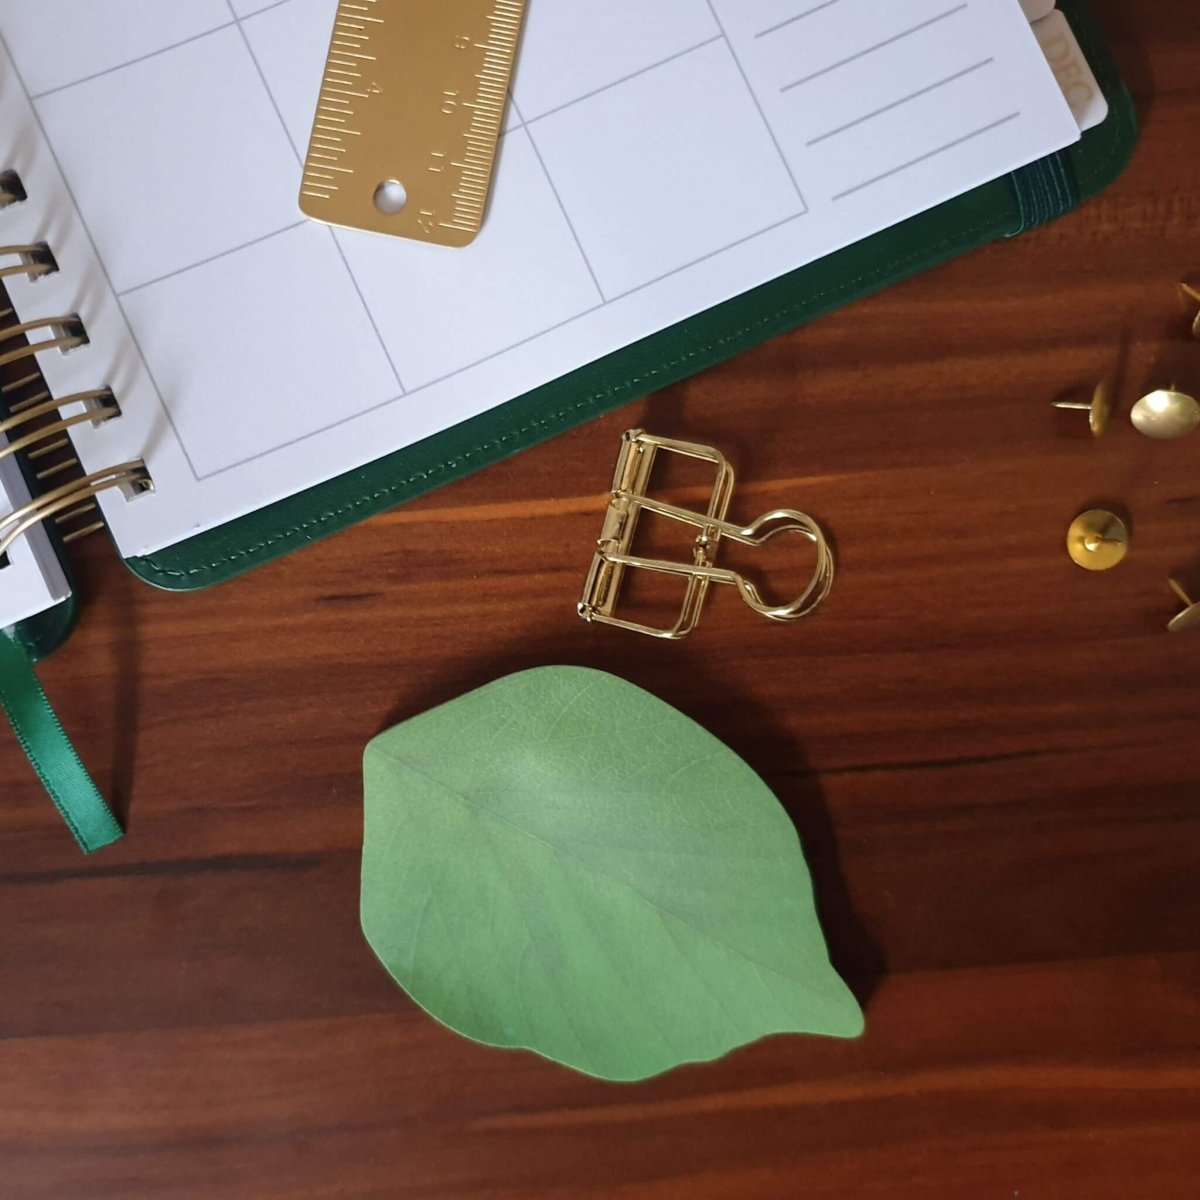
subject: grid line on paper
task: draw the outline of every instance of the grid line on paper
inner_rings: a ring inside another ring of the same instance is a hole
[[[995,63],[995,57],[990,57],[933,83],[895,101],[842,125],[806,142],[806,146],[810,148],[830,140],[845,132],[858,127],[880,116],[904,106],[913,101],[969,76]]]
[[[519,119],[543,174],[563,217],[600,298],[602,305],[608,302],[593,264],[588,256],[575,224],[563,201],[559,190],[548,168],[531,127],[521,116],[514,96],[510,101]]]
[[[236,17],[228,21],[166,46],[63,84],[50,88],[36,94],[26,92],[31,102],[41,100],[51,96],[122,71],[128,68],[170,53],[221,32],[233,28],[237,23]],[[289,0],[280,0],[282,4]]]
[[[836,202],[862,191],[949,151],[976,139],[1019,118],[1023,114],[1018,110],[941,146],[834,195],[831,199]]]
[[[821,0],[823,1],[799,13],[780,21],[773,25],[760,31],[754,35],[756,39],[761,39],[774,34],[824,10],[836,6],[842,0]]]
[[[26,92],[31,101],[37,101],[57,93],[120,71],[126,68],[171,52],[219,32],[229,29],[247,19],[238,17],[231,7],[231,20],[142,55],[90,74],[64,84],[60,84],[36,94]],[[250,15],[256,17],[290,2],[290,0],[275,0]]]
[[[791,164],[787,158],[774,128],[770,122],[731,39],[728,34],[712,0],[704,0],[728,48],[729,52],[762,120],[800,200],[804,216],[810,210]]]
[[[301,219],[286,226],[250,240],[232,248],[210,256],[198,262],[131,286],[116,294],[120,297],[132,295],[147,288],[170,280],[199,268],[216,262],[290,232],[307,224],[307,219]]]
[[[339,258],[348,274],[365,314],[402,395],[408,393],[397,365],[385,340],[360,284],[352,269],[335,231],[331,227],[328,232]],[[243,18],[238,17],[231,0],[225,0],[228,6],[251,61],[274,110],[288,143],[299,165],[303,166],[304,156],[296,145],[288,128],[281,109],[267,79],[243,24]],[[278,2],[252,15],[256,16],[289,1],[278,0]]]
[[[697,51],[722,40],[724,34],[720,33],[703,41],[687,47],[613,81],[596,88],[591,91],[538,114],[525,123],[531,124],[565,111],[643,76],[651,73]]]
[[[871,55],[885,48],[893,45],[965,11],[970,7],[969,2],[964,2],[929,19],[915,25],[847,57],[783,86],[780,91],[786,93]]]

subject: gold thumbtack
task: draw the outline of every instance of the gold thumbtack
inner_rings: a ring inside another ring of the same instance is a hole
[[[1054,407],[1061,410],[1070,410],[1089,412],[1089,426],[1094,437],[1099,438],[1105,434],[1110,426],[1114,405],[1112,387],[1109,379],[1104,379],[1096,386],[1091,402],[1061,400],[1054,403]]]
[[[1172,440],[1188,436],[1200,426],[1200,405],[1194,397],[1173,387],[1152,392],[1138,400],[1131,412],[1131,420],[1136,429],[1145,436],[1159,440]]]
[[[1075,519],[1068,532],[1067,545],[1070,556],[1077,565],[1089,571],[1104,571],[1114,568],[1124,560],[1128,552],[1130,541],[1128,528],[1122,520],[1112,513],[1102,510],[1088,510]]]
[[[1171,578],[1168,582],[1169,588],[1185,607],[1168,625],[1168,630],[1173,633],[1178,633],[1200,628],[1200,602],[1194,602],[1179,582]]]
[[[1179,286],[1185,297],[1186,297],[1200,306],[1200,290],[1193,286],[1187,283],[1183,283]],[[1200,311],[1198,311],[1194,319],[1192,327],[1192,333],[1195,338],[1200,339]]]

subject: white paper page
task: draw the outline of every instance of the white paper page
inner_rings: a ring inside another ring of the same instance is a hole
[[[1016,0],[571,0],[533,0],[491,209],[481,238],[467,250],[447,250],[306,224],[296,208],[301,168],[335,6],[334,0],[5,0],[0,32],[17,65],[0,82],[2,127],[19,130],[18,163],[46,204],[21,206],[20,236],[53,241],[64,271],[39,285],[38,303],[82,314],[93,337],[88,349],[43,364],[56,393],[111,383],[126,415],[77,439],[88,468],[146,455],[158,492],[135,500],[107,496],[104,507],[122,552],[143,555],[412,443],[1077,140],[1078,129]]]

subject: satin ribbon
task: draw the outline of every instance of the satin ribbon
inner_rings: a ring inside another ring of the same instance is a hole
[[[9,631],[0,631],[0,702],[24,751],[82,850],[91,853],[120,839],[124,832],[84,766],[56,715],[37,677],[32,657]]]

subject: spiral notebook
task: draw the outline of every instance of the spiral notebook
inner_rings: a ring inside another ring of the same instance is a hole
[[[53,522],[98,508],[121,556],[147,581],[180,590],[220,580],[681,377],[891,280],[1059,213],[1114,178],[1132,142],[1132,112],[1083,5],[1027,0],[689,0],[531,0],[492,204],[479,241],[455,251],[320,226],[302,218],[296,196],[336,0],[9,0],[0,12],[0,262],[20,333],[0,333],[10,415],[0,436],[22,448],[0,460],[0,532],[11,535],[0,564],[0,623],[44,650],[62,624],[35,620],[71,594]],[[29,459],[68,438],[79,463],[46,473]]]

